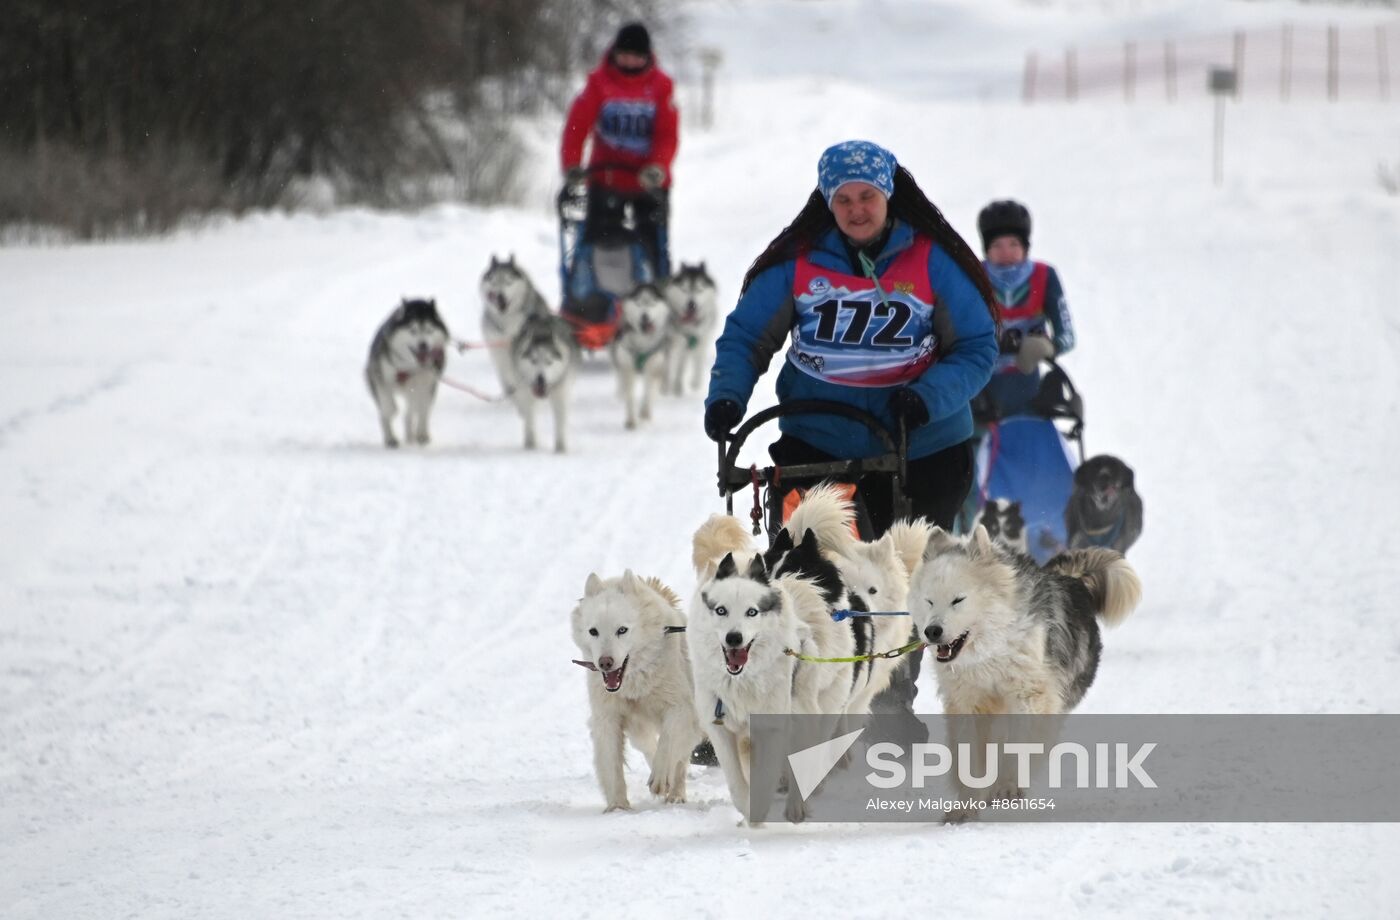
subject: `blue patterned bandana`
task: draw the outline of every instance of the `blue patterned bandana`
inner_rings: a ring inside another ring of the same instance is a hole
[[[842,185],[856,181],[869,183],[890,199],[894,190],[894,176],[897,166],[896,158],[891,152],[871,142],[859,140],[851,140],[829,147],[822,155],[818,163],[819,187],[829,206],[833,197]]]

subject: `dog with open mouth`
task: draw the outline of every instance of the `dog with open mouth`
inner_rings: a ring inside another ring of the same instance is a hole
[[[687,765],[691,751],[703,736],[696,714],[680,598],[656,578],[642,578],[627,570],[620,578],[604,579],[590,573],[583,594],[571,616],[572,637],[585,658],[574,662],[588,669],[589,723],[594,749],[595,769],[608,811],[630,808],[624,773],[624,748],[627,740],[644,753],[650,768],[648,790],[668,802],[685,802]]]
[[[833,728],[845,710],[852,686],[852,664],[801,662],[795,655],[823,658],[850,657],[855,651],[851,628],[832,619],[830,605],[820,586],[799,574],[772,575],[746,529],[736,518],[714,514],[694,535],[692,557],[700,581],[690,610],[688,638],[697,712],[719,760],[734,805],[750,824],[762,823],[763,816],[750,814],[750,715],[796,713],[828,716]],[[784,815],[792,823],[805,819],[805,803],[790,775]]]
[[[617,373],[618,391],[625,405],[625,427],[630,430],[637,426],[639,420],[650,420],[653,397],[658,387],[664,383],[672,342],[670,331],[670,311],[666,300],[656,286],[643,284],[621,299],[619,331],[610,346],[611,357]],[[641,382],[642,395],[639,409],[636,397],[637,381]]]
[[[671,343],[667,390],[675,396],[700,389],[708,373],[718,317],[717,287],[703,261],[694,266],[681,262],[678,270],[664,285],[664,295],[670,308],[670,327]]]
[[[386,447],[397,448],[400,442],[392,430],[400,398],[405,402],[404,421],[404,442],[426,446],[430,440],[429,419],[445,363],[445,348],[450,336],[433,299],[404,298],[377,331],[370,348],[365,370],[365,379],[379,414],[382,438]]]
[[[1068,545],[1071,549],[1097,547],[1112,549],[1125,554],[1140,536],[1143,526],[1143,503],[1135,488],[1133,470],[1119,458],[1104,454],[1090,458],[1075,471],[1073,491],[1064,515]]]
[[[1033,560],[994,542],[980,524],[968,538],[957,538],[935,527],[911,581],[908,604],[917,632],[928,644],[946,715],[1063,714],[1075,709],[1094,680],[1102,650],[1098,619],[1116,626],[1139,604],[1142,585],[1129,563],[1116,551],[1097,548],[1067,551],[1038,568]],[[980,791],[965,788],[963,797],[1010,798],[1017,794],[1014,783]],[[974,756],[985,750],[987,738],[970,739]],[[998,771],[1001,778],[1015,777],[1014,766]]]

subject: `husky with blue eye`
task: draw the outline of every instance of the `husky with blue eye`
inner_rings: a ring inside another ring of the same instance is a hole
[[[826,714],[834,725],[846,710],[852,687],[853,664],[802,661],[789,652],[815,658],[849,657],[856,653],[850,626],[832,620],[830,606],[820,586],[800,575],[772,575],[743,525],[733,517],[714,515],[695,533],[692,558],[700,580],[688,620],[688,640],[697,714],[716,751],[734,805],[751,824],[761,822],[762,816],[750,815],[750,714]],[[805,805],[796,783],[789,779],[785,816],[793,822],[805,819]]]

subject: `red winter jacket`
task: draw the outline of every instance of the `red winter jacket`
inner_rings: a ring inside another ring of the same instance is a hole
[[[585,142],[592,137],[589,167],[618,166],[628,168],[591,174],[590,181],[626,193],[641,193],[635,173],[646,165],[657,164],[665,171],[663,188],[671,185],[671,166],[678,144],[678,117],[672,98],[673,82],[653,61],[642,73],[628,75],[612,64],[612,53],[610,48],[602,62],[589,76],[585,87],[572,104],[566,121],[561,148],[561,163],[564,171],[581,164]]]

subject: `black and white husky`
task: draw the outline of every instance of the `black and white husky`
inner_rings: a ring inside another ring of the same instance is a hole
[[[1138,576],[1119,552],[1101,549],[1071,550],[1052,559],[1040,569],[1031,558],[994,543],[980,524],[968,538],[956,538],[935,527],[911,582],[908,603],[918,634],[928,642],[945,713],[952,715],[1035,714],[1060,715],[1075,709],[1094,680],[1102,648],[1097,618],[1116,626],[1136,607],[1142,594]],[[1016,794],[1013,787],[1000,786],[986,794],[996,799]],[[974,752],[983,750],[983,737],[971,745]]]
[[[610,347],[612,360],[616,368],[619,392],[626,409],[625,426],[629,429],[636,428],[638,418],[649,421],[653,396],[658,384],[664,380],[671,343],[669,331],[669,310],[666,300],[655,286],[643,283],[620,301],[620,327]],[[640,377],[642,388],[640,412],[635,397],[636,383]]]
[[[1020,502],[1006,499],[994,499],[988,501],[979,512],[974,525],[984,526],[992,540],[1002,543],[1015,552],[1022,554],[1029,554],[1029,547],[1025,521]]]
[[[668,802],[684,802],[686,791],[686,771],[691,751],[703,736],[695,709],[680,599],[658,579],[637,577],[629,569],[620,578],[604,579],[590,573],[582,596],[571,616],[572,637],[586,659],[578,662],[597,674],[587,677],[595,768],[607,811],[630,808],[624,776],[624,746],[628,739],[644,753],[650,767],[648,790]]]
[[[763,819],[750,814],[750,714],[818,714],[828,716],[834,725],[845,710],[852,687],[852,665],[802,662],[788,652],[814,657],[850,657],[855,650],[849,625],[832,621],[829,604],[818,584],[798,575],[772,576],[741,522],[734,518],[715,514],[695,534],[691,551],[700,582],[688,617],[688,639],[697,713],[718,757],[734,805],[750,823]],[[789,778],[785,815],[791,822],[805,819],[805,805],[796,783]]]
[[[678,271],[667,281],[664,291],[671,315],[670,333],[672,341],[667,379],[667,391],[680,396],[688,388],[693,391],[701,388],[709,367],[709,354],[712,348],[718,315],[716,286],[703,261],[693,266],[681,263]]]
[[[534,419],[535,405],[546,399],[550,400],[555,422],[555,451],[566,451],[567,397],[578,350],[569,326],[552,314],[543,298],[523,270],[516,265],[513,255],[503,262],[493,255],[480,283],[482,302],[482,334],[490,352],[502,390],[513,400],[524,424],[524,445],[528,450],[537,447]]]
[[[437,310],[435,300],[405,298],[378,329],[370,347],[365,372],[367,384],[380,416],[383,440],[386,447],[395,448],[400,443],[393,433],[392,424],[397,413],[398,396],[405,401],[404,440],[409,443],[427,444],[429,440],[429,417],[445,362],[445,347],[449,339],[449,333]]]

